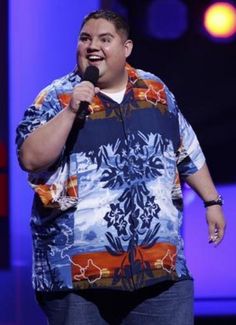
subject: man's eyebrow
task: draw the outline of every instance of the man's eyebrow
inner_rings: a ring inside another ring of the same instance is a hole
[[[100,37],[108,36],[114,38],[114,35],[108,32],[107,33],[103,33],[98,35]],[[80,34],[80,38],[82,36],[92,37],[91,36],[89,33],[83,32]]]
[[[109,36],[113,38],[114,38],[114,35],[108,32],[107,33],[103,33],[98,36],[100,37]]]
[[[80,37],[83,36],[89,36],[91,35],[85,32],[81,32],[83,33],[80,33],[79,37],[80,35]]]

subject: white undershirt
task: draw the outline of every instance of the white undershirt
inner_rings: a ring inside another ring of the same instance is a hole
[[[124,89],[123,89],[120,91],[113,93],[109,93],[102,91],[100,92],[102,93],[109,97],[116,102],[120,104],[122,102],[126,89],[125,87]]]

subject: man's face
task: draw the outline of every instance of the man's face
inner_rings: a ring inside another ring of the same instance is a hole
[[[126,59],[132,51],[132,42],[129,40],[125,40],[124,35],[116,31],[115,26],[110,22],[104,19],[90,19],[83,27],[80,33],[77,49],[77,59],[80,72],[83,74],[88,65],[93,65],[99,68],[99,80],[98,84],[104,88],[113,88],[120,84],[126,75],[125,68]]]

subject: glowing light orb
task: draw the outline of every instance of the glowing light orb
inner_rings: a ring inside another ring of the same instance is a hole
[[[208,33],[214,37],[223,38],[227,38],[232,37],[235,33],[236,35],[236,8],[232,5],[230,3],[224,2],[217,2],[208,7],[208,8],[205,13],[204,18],[204,25]]]

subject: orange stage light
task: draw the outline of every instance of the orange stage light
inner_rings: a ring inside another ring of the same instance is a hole
[[[207,8],[207,9],[204,16],[204,25],[207,31],[211,36],[221,38],[226,38],[234,36],[236,33],[236,8],[231,4],[227,2],[216,2]]]

